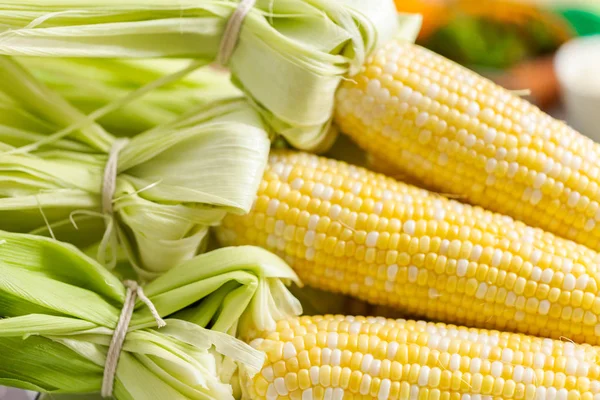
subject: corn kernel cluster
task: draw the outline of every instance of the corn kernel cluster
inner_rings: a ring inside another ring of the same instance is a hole
[[[265,333],[250,343],[256,348],[265,352],[267,357],[264,368],[247,383],[251,398],[274,400],[282,399],[299,400],[326,399],[336,400],[365,399],[465,400],[519,399],[536,400],[600,400],[600,349],[596,347],[495,331],[471,329],[449,325],[391,319],[326,315],[328,316],[303,317],[280,321],[275,331]]]
[[[600,145],[578,133],[565,124],[550,117],[531,104],[461,66],[418,46],[393,42],[376,52],[358,75],[343,83],[337,95],[336,121],[342,130],[368,151],[422,182],[427,187],[446,193],[464,195],[466,201],[515,218],[600,251],[600,149]]]
[[[223,245],[255,244],[272,250],[287,260],[305,283],[319,289],[351,295],[378,305],[391,306],[411,315],[468,326],[513,331],[555,338],[564,337],[579,343],[600,344],[600,255],[586,247],[531,227],[507,217],[448,199],[355,166],[303,153],[273,152],[252,211],[246,216],[228,216],[217,230],[218,237]]]

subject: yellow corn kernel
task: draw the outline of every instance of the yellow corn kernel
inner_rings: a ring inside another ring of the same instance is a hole
[[[321,353],[329,351],[327,362],[307,366],[297,373],[289,372],[283,377],[273,376],[273,362],[267,359],[261,372],[244,381],[250,398],[276,400],[288,398],[309,399],[374,399],[383,400],[406,399],[501,399],[505,400],[568,399],[595,399],[600,397],[600,368],[593,368],[600,363],[600,347],[588,345],[577,345],[570,342],[538,338],[531,336],[417,321],[335,315],[295,317],[294,321],[308,328],[304,332],[314,329],[330,339],[325,347],[319,349]],[[343,332],[355,337],[366,336],[366,342],[383,344],[387,351],[377,354],[372,346],[362,351],[334,340],[341,330],[342,321],[350,325]],[[269,352],[269,347],[278,342],[284,346],[299,342],[271,336],[269,340],[262,340],[260,333],[250,344],[259,350]],[[285,329],[285,320],[277,324],[275,334]],[[391,366],[392,374],[384,374],[384,365]],[[353,356],[344,358],[338,355],[350,351]],[[296,354],[313,349],[297,348]],[[411,348],[407,358],[402,349]],[[457,346],[448,346],[449,342],[456,342]]]
[[[318,289],[349,295],[378,306],[390,307],[427,319],[476,327],[519,332],[555,338],[564,337],[579,343],[600,344],[600,255],[593,250],[501,215],[445,198],[355,166],[304,153],[273,152],[255,206],[247,216],[227,216],[216,232],[223,245],[253,244],[272,250],[288,261],[305,283]],[[285,193],[295,193],[315,205],[312,211],[287,202],[278,192],[266,193],[267,187],[277,187]],[[304,236],[284,236],[289,227],[287,213],[305,215]],[[271,232],[246,221],[273,219]],[[336,250],[341,241],[354,250],[352,254]],[[328,338],[317,335],[312,339],[324,344]],[[336,199],[332,196],[336,191],[344,194]],[[329,228],[339,224],[345,231]],[[365,346],[361,338],[356,345]]]
[[[337,94],[336,121],[340,128],[377,159],[383,162],[381,169],[394,175],[405,174],[420,186],[463,197],[465,201],[505,214],[596,250],[600,249],[600,145],[575,131],[562,122],[554,119],[526,101],[473,72],[430,51],[409,43],[391,42],[372,55],[360,74],[342,84]]]

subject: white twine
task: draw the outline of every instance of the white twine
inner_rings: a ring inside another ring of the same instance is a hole
[[[102,214],[105,220],[106,229],[100,244],[98,251],[98,260],[110,269],[116,265],[117,259],[117,241],[113,233],[115,226],[113,211],[113,198],[116,190],[118,163],[119,152],[128,144],[129,140],[125,138],[115,140],[109,152],[107,161],[105,166],[102,185]],[[110,243],[113,255],[109,263],[106,262],[106,250]]]
[[[228,63],[239,38],[241,27],[245,18],[252,8],[254,7],[256,0],[241,0],[237,7],[231,16],[228,21],[220,43],[219,51],[217,59],[218,63],[224,66]]]
[[[109,152],[107,161],[105,165],[102,188],[102,212],[107,215],[112,216],[113,214],[113,198],[115,193],[118,163],[118,158],[120,151],[129,143],[128,139],[116,139]]]
[[[105,363],[101,392],[101,396],[105,398],[112,397],[115,378],[118,362],[125,339],[135,306],[137,296],[149,309],[159,328],[166,326],[166,322],[161,318],[152,302],[144,293],[142,288],[134,281],[127,280],[123,282],[127,289],[126,297],[124,303],[118,322],[113,334],[108,351]]]

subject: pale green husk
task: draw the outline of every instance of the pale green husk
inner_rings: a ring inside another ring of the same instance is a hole
[[[293,145],[302,149],[317,149],[325,143],[330,143],[335,130],[330,127],[335,92],[342,79],[357,73],[368,55],[377,45],[399,35],[414,35],[414,17],[397,17],[393,0],[258,0],[245,19],[236,48],[228,64],[234,81],[260,109],[270,125]],[[193,58],[209,62],[216,59],[225,24],[239,2],[224,0],[10,0],[0,3],[0,54],[27,56],[130,58],[171,57]]]
[[[137,60],[115,60],[101,59],[20,57],[18,61],[43,83],[59,94],[72,105],[85,114],[93,112],[149,83],[180,70],[188,65],[189,60],[163,59]],[[241,91],[231,84],[229,73],[211,68],[201,68],[178,80],[157,88],[146,94],[137,98],[99,119],[98,123],[115,136],[133,136],[156,126],[173,120],[189,110],[216,100],[242,95]]]
[[[282,283],[297,280],[293,271],[278,257],[262,249],[246,246],[219,249],[199,256],[178,266],[145,287],[144,291],[167,322],[167,327],[157,329],[153,318],[144,303],[138,300],[117,368],[114,394],[116,399],[226,399],[235,397],[229,381],[236,380],[237,366],[243,366],[243,373],[255,373],[262,367],[263,355],[231,336],[245,337],[255,330],[272,330],[277,320],[299,314],[302,308]],[[121,282],[103,267],[70,245],[39,236],[0,232],[0,353],[2,357],[0,384],[31,390],[54,393],[95,393],[100,389],[107,348],[122,307],[126,290]]]
[[[244,213],[249,211],[264,171],[270,144],[262,119],[249,103],[234,90],[224,89],[227,95],[210,88],[205,94],[207,99],[214,92],[216,100],[202,102],[174,119],[167,117],[164,123],[133,137],[119,155],[117,185],[113,203],[115,218],[109,221],[101,213],[101,191],[108,152],[115,138],[99,124],[89,123],[65,138],[57,138],[53,134],[63,128],[85,120],[84,114],[36,79],[11,58],[1,56],[0,64],[0,106],[16,112],[0,113],[0,191],[0,229],[49,235],[85,247],[103,240],[98,257],[106,265],[113,265],[117,238],[131,263],[143,279],[151,279],[173,266],[194,256],[201,249],[210,226],[218,224],[227,212]],[[113,234],[105,228],[105,221],[113,225]],[[125,108],[122,114],[123,125],[129,117]],[[194,96],[203,96],[200,89]],[[31,152],[22,151],[31,146]]]

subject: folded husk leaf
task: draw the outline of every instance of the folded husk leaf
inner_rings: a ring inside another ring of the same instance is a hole
[[[332,141],[330,136],[337,132],[330,127],[335,92],[342,79],[357,73],[368,55],[377,45],[401,34],[406,36],[406,24],[414,31],[414,18],[398,18],[393,0],[374,1],[364,0],[258,0],[244,20],[235,49],[228,63],[234,81],[261,110],[263,115],[276,132],[284,136],[292,145],[305,150],[315,150]],[[175,2],[168,0],[11,0],[0,3],[0,54],[26,56],[126,58],[174,57],[199,59],[208,62],[217,59],[220,44],[227,20],[238,5],[238,1],[216,0],[183,0]]]
[[[219,249],[191,259],[144,287],[144,292],[167,323],[166,327],[157,329],[153,318],[145,304],[138,299],[117,367],[114,395],[115,399],[226,399],[235,397],[229,380],[235,379],[237,367],[243,365],[243,373],[254,373],[262,366],[263,356],[232,336],[245,337],[259,330],[272,329],[277,320],[299,314],[301,309],[297,300],[288,292],[283,283],[298,280],[293,271],[278,257],[261,249],[247,246]],[[107,349],[122,308],[126,290],[121,282],[102,266],[70,245],[39,236],[0,232],[0,353],[2,357],[0,384],[50,393],[94,393],[100,390]],[[216,296],[219,300],[217,307],[212,304]]]
[[[217,99],[199,104],[180,116],[133,137],[119,154],[116,190],[113,200],[114,220],[100,213],[104,171],[110,148],[116,139],[97,123],[85,124],[71,135],[60,139],[52,135],[62,128],[86,119],[84,114],[38,80],[11,58],[0,56],[0,63],[0,94],[0,102],[20,111],[16,116],[0,117],[0,166],[0,229],[49,235],[86,247],[103,240],[98,259],[112,266],[117,239],[141,278],[151,279],[173,266],[196,255],[203,245],[209,227],[218,224],[226,212],[245,213],[250,209],[265,167],[270,142],[261,117],[235,90],[229,97],[215,91]],[[105,236],[105,222],[114,225],[114,235]],[[32,152],[23,152],[24,148],[32,145]]]
[[[164,76],[169,75],[187,66],[189,61],[173,59],[125,60],[101,59],[20,57],[18,61],[43,83],[62,97],[84,114],[88,114],[107,105],[116,99],[125,97],[133,91]],[[225,71],[219,71],[214,68],[200,68],[181,79],[162,86],[128,103],[97,120],[100,125],[115,136],[132,136],[173,120],[192,109],[217,100],[243,94],[230,83],[230,75]]]

